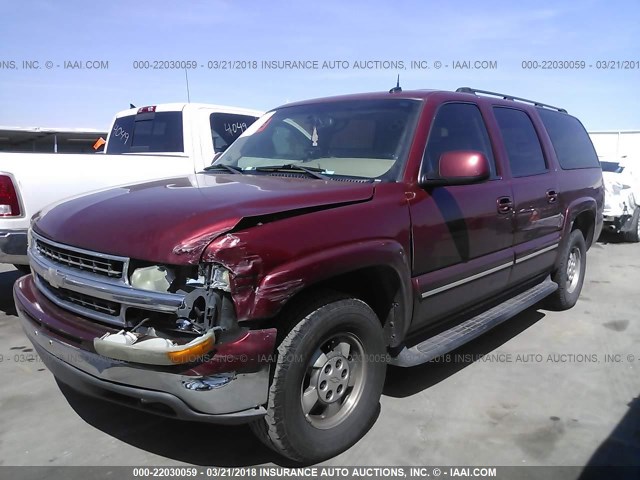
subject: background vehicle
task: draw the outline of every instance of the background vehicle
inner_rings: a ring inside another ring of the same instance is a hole
[[[204,173],[109,190],[59,204],[34,219],[29,255],[33,274],[15,282],[14,297],[23,328],[44,362],[58,379],[86,392],[143,409],[180,418],[221,423],[250,422],[255,433],[270,447],[299,462],[317,461],[336,455],[358,441],[375,419],[388,363],[406,368],[429,361],[457,347],[543,299],[552,309],[569,309],[577,302],[585,276],[586,252],[602,229],[603,177],[593,145],[580,122],[561,109],[505,95],[464,88],[455,92],[409,91],[334,97],[286,105],[262,116]]]
[[[635,163],[625,158],[614,160],[601,160],[605,190],[604,227],[606,230],[619,234],[628,242],[640,242],[640,169],[634,167]]]
[[[116,114],[108,137],[104,155],[88,154],[56,154],[0,153],[0,262],[17,264],[23,271],[28,271],[27,244],[27,231],[31,216],[47,205],[79,194],[120,184],[198,172],[211,163],[216,152],[221,152],[261,115],[259,111],[217,105],[173,103],[125,110]]]

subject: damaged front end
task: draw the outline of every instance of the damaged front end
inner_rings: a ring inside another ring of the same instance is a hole
[[[96,352],[107,357],[133,362],[156,365],[169,365],[191,363],[201,360],[215,348],[216,340],[239,330],[230,296],[230,272],[223,267],[212,264],[202,264],[196,267],[143,266],[130,269],[130,283],[133,288],[165,294],[175,295],[183,299],[173,314],[149,310],[135,309],[124,319],[129,326],[115,333],[108,333],[93,340]]]
[[[276,330],[252,328],[239,324],[231,295],[233,277],[227,269],[217,263],[202,263],[198,265],[156,265],[132,259],[93,252],[57,243],[32,232],[29,249],[32,276],[23,277],[14,287],[16,306],[26,333],[47,366],[63,383],[88,385],[129,398],[135,406],[163,405],[179,418],[204,420],[218,423],[247,421],[263,414],[268,393],[270,361],[275,346]],[[111,395],[99,394],[109,400]]]
[[[606,171],[603,175],[605,190],[605,202],[603,214],[604,228],[615,233],[626,232],[633,228],[632,223],[633,215],[636,209],[639,205],[634,193],[633,187],[621,180],[620,175],[613,175]]]

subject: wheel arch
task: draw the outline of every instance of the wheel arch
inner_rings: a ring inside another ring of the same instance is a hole
[[[576,216],[572,224],[570,231],[573,231],[577,229],[581,231],[585,240],[587,247],[587,249],[591,246],[595,239],[594,237],[595,229],[595,214],[589,210],[585,210]]]
[[[565,222],[563,234],[563,245],[567,240],[569,235],[573,230],[578,229],[582,232],[586,243],[587,249],[589,249],[596,239],[597,215],[598,210],[596,200],[592,198],[580,198],[575,200],[567,207],[565,215]]]
[[[379,318],[383,327],[387,344],[392,347],[400,344],[409,325],[412,313],[412,297],[410,267],[405,253],[400,244],[389,241],[372,241],[361,244],[340,248],[335,251],[327,251],[279,267],[277,271],[266,275],[256,290],[256,296],[251,317],[274,318],[273,323],[277,326],[277,317],[283,310],[294,304],[302,301],[311,293],[319,290],[332,291],[360,299],[369,305]]]

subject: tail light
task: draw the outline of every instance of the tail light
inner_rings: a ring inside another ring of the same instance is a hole
[[[11,177],[7,175],[0,174],[0,217],[14,217],[21,216],[22,213],[20,208],[20,204],[15,186]]]

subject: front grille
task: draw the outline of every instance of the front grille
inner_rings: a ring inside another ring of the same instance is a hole
[[[39,283],[47,290],[49,294],[54,296],[61,302],[74,304],[89,310],[114,317],[114,322],[119,317],[120,313],[121,305],[118,303],[94,297],[77,292],[62,288],[56,288],[51,285],[42,277],[38,276]]]
[[[125,268],[125,261],[110,257],[77,250],[78,249],[67,248],[50,243],[40,238],[34,239],[36,248],[39,253],[53,262],[74,269],[89,272],[111,278],[122,278]]]
[[[61,308],[90,319],[122,327],[127,324],[127,309],[132,308],[164,313],[174,313],[184,303],[184,295],[180,293],[156,292],[136,288],[129,284],[127,277],[130,263],[130,258],[105,254],[61,244],[43,237],[32,231],[30,235],[29,258],[36,286],[47,299]]]

